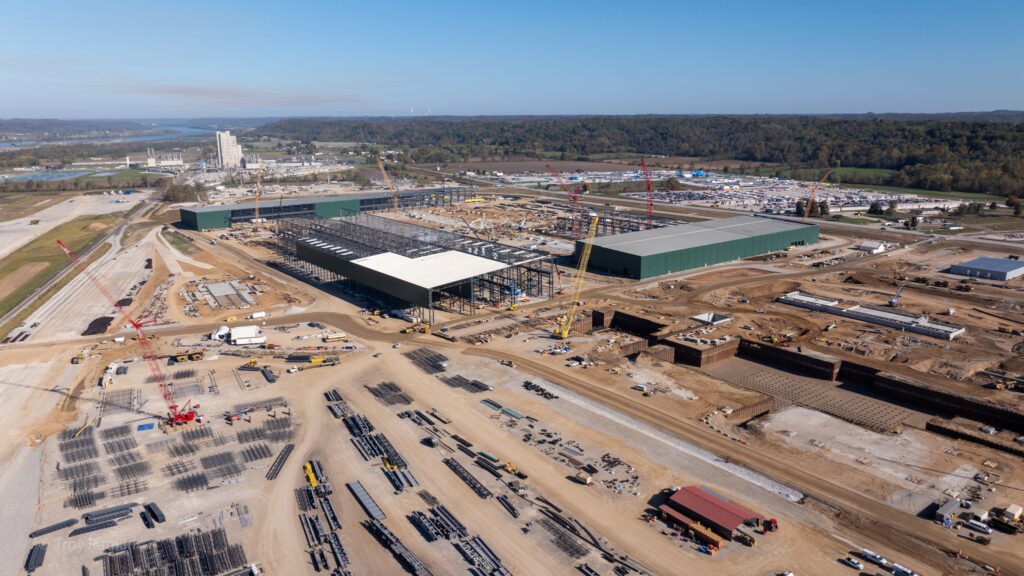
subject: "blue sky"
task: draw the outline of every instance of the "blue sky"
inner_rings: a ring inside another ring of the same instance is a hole
[[[0,13],[0,117],[101,118],[298,115],[434,115],[913,112],[1024,109],[1024,2],[1014,1],[707,1],[546,1],[473,2],[277,1],[61,2],[37,0],[6,2]]]

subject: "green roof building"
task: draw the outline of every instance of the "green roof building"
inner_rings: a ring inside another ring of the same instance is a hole
[[[389,191],[346,195],[292,198],[280,200],[269,197],[259,203],[259,218],[270,220],[280,217],[313,216],[332,218],[364,212],[390,209],[394,203]],[[188,207],[179,209],[180,220],[185,226],[197,230],[208,230],[229,228],[234,224],[251,222],[256,216],[256,202]],[[461,199],[466,190],[462,188],[405,190],[397,192],[401,207],[448,205],[455,199]]]
[[[740,216],[601,237],[594,240],[588,268],[636,279],[644,279],[787,249],[791,246],[809,245],[818,242],[819,226],[756,216]],[[576,255],[581,253],[583,241],[577,240]]]

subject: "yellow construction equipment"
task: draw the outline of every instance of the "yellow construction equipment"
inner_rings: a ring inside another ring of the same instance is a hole
[[[197,351],[189,353],[189,359],[192,361],[199,361],[205,359],[205,351]]]
[[[385,181],[391,193],[393,199],[393,203],[394,213],[397,214],[398,212],[398,204],[397,195],[395,191],[384,167],[380,157],[377,157],[377,162],[382,174]]]
[[[508,473],[513,474],[517,474],[518,470],[516,466],[511,462],[507,462],[504,466],[504,468]]]
[[[315,488],[318,484],[314,473],[313,472],[311,464],[308,461],[305,465],[305,471],[306,475],[311,487]]]
[[[73,438],[77,438],[90,424],[92,420],[87,420],[87,422],[77,431],[73,437]]]
[[[79,364],[84,361],[84,356],[81,352],[71,357],[71,364]]]
[[[815,193],[818,188],[824,181],[832,172],[831,168],[825,174],[814,186],[811,190],[809,199],[807,204],[804,210],[803,221],[806,222],[808,215],[811,213],[812,209],[815,205]]]
[[[237,320],[237,316],[230,316],[225,319],[225,322],[232,322]]]
[[[258,359],[257,357],[253,357],[248,360],[243,366],[250,367],[254,367],[257,365]]]
[[[553,333],[556,338],[564,339],[570,336],[574,316],[579,303],[579,299],[583,284],[583,280],[585,275],[592,248],[593,242],[596,236],[598,220],[598,216],[594,215],[591,221],[589,231],[583,247],[583,252],[580,258],[578,270],[574,283],[571,300],[565,313],[557,318],[558,325]]]

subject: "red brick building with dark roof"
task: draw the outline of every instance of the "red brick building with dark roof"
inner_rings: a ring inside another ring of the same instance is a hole
[[[764,521],[763,516],[744,507],[730,501],[702,487],[694,486],[689,486],[675,492],[663,508],[662,513],[670,518],[675,515],[667,514],[665,508],[670,508],[683,517],[694,520],[707,527],[726,540],[732,540],[732,535],[736,528],[748,522],[753,522],[759,525]]]

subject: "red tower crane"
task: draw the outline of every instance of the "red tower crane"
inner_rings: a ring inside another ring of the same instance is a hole
[[[579,196],[577,192],[572,191],[564,182],[559,175],[550,165],[546,165],[546,167],[561,187],[566,191],[570,198],[572,203],[572,238],[577,241],[580,237],[580,230],[579,221],[577,216],[578,204],[578,200]]]
[[[154,323],[155,319],[145,319],[149,312],[143,315],[137,320],[133,320],[111,295],[70,249],[65,246],[62,241],[58,240],[58,244],[79,269],[105,297],[136,331],[138,341],[155,381],[159,384],[162,395],[168,409],[167,425],[177,425],[193,421],[196,416],[195,411],[188,409],[191,399],[182,409],[176,404],[172,387],[167,381],[160,367],[151,343],[143,331],[142,326],[146,324]]]
[[[641,158],[641,164],[646,183],[647,198],[646,205],[647,218],[646,225],[646,229],[650,229],[653,228],[653,198],[652,183],[649,171],[646,165],[644,158]]]

